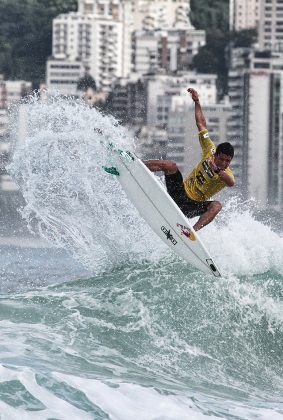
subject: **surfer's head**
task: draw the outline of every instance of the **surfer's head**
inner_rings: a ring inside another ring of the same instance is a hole
[[[215,155],[220,155],[218,154],[222,153],[226,155],[231,157],[231,160],[234,156],[234,149],[232,145],[228,142],[224,142],[224,143],[219,144],[216,149]]]
[[[228,142],[224,142],[224,143],[219,144],[216,149],[214,160],[215,164],[220,168],[224,170],[228,167],[234,155],[234,149],[232,145]]]

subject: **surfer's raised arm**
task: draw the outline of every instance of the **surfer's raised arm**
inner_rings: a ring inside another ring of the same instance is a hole
[[[195,104],[195,114],[196,124],[198,128],[199,131],[206,130],[207,130],[207,126],[205,118],[202,111],[201,105],[200,105],[198,92],[194,89],[189,87],[187,91],[190,93]]]

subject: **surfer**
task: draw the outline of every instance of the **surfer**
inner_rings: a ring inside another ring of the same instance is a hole
[[[200,216],[193,229],[197,231],[211,222],[223,207],[219,201],[212,201],[207,200],[226,186],[231,187],[235,184],[234,177],[229,167],[229,165],[234,155],[234,150],[232,145],[227,142],[219,144],[216,148],[209,136],[206,121],[200,104],[198,92],[190,87],[188,91],[191,95],[195,105],[195,118],[199,133],[199,139],[202,150],[202,158],[185,178],[184,181],[181,173],[178,168],[175,161],[169,160],[148,160],[143,163],[153,172],[160,171],[164,172],[167,191],[185,215],[189,218]]]

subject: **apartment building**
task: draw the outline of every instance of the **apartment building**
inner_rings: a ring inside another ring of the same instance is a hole
[[[78,80],[84,76],[85,72],[85,68],[82,62],[78,60],[74,61],[65,59],[50,57],[47,62],[47,85],[48,89],[52,92],[59,92],[63,95],[77,95],[77,86]]]
[[[166,30],[136,31],[134,35],[134,71],[141,75],[153,72],[157,72],[163,70],[166,72],[171,72],[184,70],[188,70],[193,58],[198,52],[201,47],[205,45],[206,41],[205,31],[192,29],[177,29],[174,28]]]
[[[232,56],[231,65],[233,65],[229,73],[229,95],[233,110],[228,126],[228,140],[235,146],[235,156],[233,165],[242,190],[249,196],[255,197],[262,207],[269,205],[282,209],[283,205],[283,98],[282,90],[283,76],[283,54],[269,51],[257,51],[249,49],[234,49]]]
[[[261,50],[283,51],[283,0],[260,0],[260,10],[259,33],[259,46]]]
[[[119,15],[120,11],[119,5],[124,2],[129,4],[129,11],[133,14],[134,24],[134,30],[148,30],[150,31],[159,28],[186,27],[191,26],[189,18],[190,8],[190,1],[186,0],[122,0],[78,0],[78,13],[82,15],[89,16],[89,15],[98,16],[108,14],[109,7],[112,15],[117,17]]]
[[[257,28],[259,23],[260,15],[260,2],[263,0],[230,0],[229,6],[230,18],[230,31],[239,31],[247,29]]]
[[[270,54],[255,52],[251,59],[251,65],[247,75],[248,102],[247,104],[248,126],[247,138],[248,148],[248,185],[249,191],[260,202],[264,205],[269,204],[279,209],[283,209],[283,99],[283,53],[270,53]]]
[[[79,11],[59,15],[53,22],[53,31],[52,58],[48,61],[47,68],[47,86],[49,89],[51,77],[50,73],[52,64],[53,67],[58,59],[58,67],[63,60],[65,63],[61,73],[67,73],[67,62],[71,62],[70,66],[74,66],[77,61],[81,62],[83,68],[83,72],[87,72],[94,78],[99,89],[110,91],[112,82],[115,78],[128,76],[131,69],[131,34],[133,30],[133,5],[131,0],[112,1],[108,0],[101,0],[85,1],[79,1]],[[63,76],[58,75],[60,81],[64,80]],[[74,83],[77,81],[75,73],[73,79]]]

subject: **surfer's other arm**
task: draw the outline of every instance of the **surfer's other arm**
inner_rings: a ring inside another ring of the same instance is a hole
[[[194,89],[193,88],[189,88],[187,91],[190,93],[193,100],[195,104],[195,114],[196,124],[198,128],[199,131],[206,130],[207,130],[207,126],[205,118],[202,111],[201,105],[200,105],[198,92]]]

